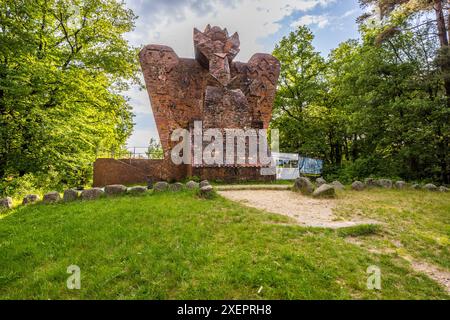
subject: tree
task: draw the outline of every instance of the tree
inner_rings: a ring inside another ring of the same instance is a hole
[[[342,163],[345,144],[346,129],[345,112],[336,108],[335,98],[331,92],[326,77],[329,66],[319,53],[315,51],[312,44],[313,36],[310,30],[306,27],[302,26],[281,40],[275,49],[273,54],[281,61],[281,71],[279,85],[275,102],[274,119],[271,126],[280,130],[281,147],[284,151],[293,152],[324,159],[329,166],[338,166]]]
[[[149,142],[149,144],[148,149],[146,153],[148,158],[151,159],[163,159],[164,157],[163,149],[162,149],[161,145],[156,139],[152,138],[151,138]]]
[[[274,119],[270,127],[279,129],[281,146],[286,151],[308,154],[312,156],[322,156],[326,150],[322,146],[323,137],[319,128],[322,124],[317,121],[315,105],[323,91],[323,75],[325,68],[324,60],[312,45],[313,35],[307,27],[300,27],[283,39],[276,46],[273,55],[281,61],[281,72],[274,107]]]
[[[272,127],[280,128],[281,150],[325,159],[325,175],[338,175],[345,180],[360,179],[370,176],[401,177],[408,180],[432,179],[445,181],[447,154],[442,153],[443,138],[448,135],[448,111],[439,67],[433,58],[433,53],[439,49],[438,43],[429,35],[432,25],[411,29],[412,24],[405,23],[402,28],[411,30],[393,35],[381,42],[376,41],[380,34],[378,29],[368,25],[361,26],[362,41],[350,40],[342,43],[324,61],[311,47],[312,34],[304,27],[281,40],[274,53],[281,60],[282,68]]]
[[[389,37],[401,31],[406,21],[418,15],[422,14],[421,23],[411,28],[417,28],[426,25],[433,25],[435,30],[431,30],[430,34],[437,34],[437,39],[440,46],[440,58],[445,58],[445,62],[441,63],[440,67],[442,68],[444,85],[449,107],[450,105],[450,67],[448,51],[450,32],[450,15],[447,14],[447,19],[444,12],[450,10],[450,5],[448,0],[360,0],[362,7],[375,6],[381,19],[384,19],[381,32],[379,36],[380,41]],[[429,14],[430,12],[434,12],[434,19]],[[365,18],[370,17],[370,15],[366,15]]]
[[[361,5],[366,8],[368,7],[377,8],[381,21],[381,25],[376,31],[378,35],[375,41],[379,43],[388,40],[400,32],[408,32],[423,28],[428,31],[427,36],[433,38],[439,45],[439,50],[428,52],[427,55],[433,59],[439,71],[439,79],[442,83],[442,90],[445,95],[439,95],[445,102],[444,106],[435,103],[437,108],[446,108],[441,113],[443,120],[435,129],[438,142],[437,146],[441,173],[441,178],[445,183],[450,183],[450,160],[449,151],[450,137],[448,124],[450,121],[450,52],[449,46],[450,30],[450,4],[448,0],[360,0]],[[362,17],[361,21],[365,21],[373,15],[367,14]],[[408,23],[413,19],[419,17],[419,21],[414,24]]]
[[[436,107],[443,103],[434,97],[439,90],[439,82],[433,78],[433,72],[423,58],[423,53],[430,49],[430,43],[421,43],[418,34],[411,36],[399,35],[392,39],[390,45],[376,46],[369,40],[362,44],[352,41],[340,45],[330,56],[330,66],[328,80],[338,103],[337,108],[344,109],[351,115],[348,119],[348,136],[345,143],[349,148],[347,159],[357,163],[364,163],[365,167],[358,168],[360,176],[375,175],[401,176],[406,179],[422,179],[435,176],[439,158],[436,148],[439,142],[435,127],[442,126],[441,117],[443,108]]]
[[[132,130],[132,118],[131,107],[121,94],[128,86],[130,81],[137,81],[137,51],[129,46],[123,35],[133,29],[135,16],[122,2],[113,0],[0,0],[0,177],[20,177],[26,174],[56,173],[54,182],[72,185],[85,183],[89,177],[90,167],[95,158],[96,149],[123,145]]]

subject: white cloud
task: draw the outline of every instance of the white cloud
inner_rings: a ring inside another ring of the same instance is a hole
[[[344,18],[352,16],[358,13],[359,13],[359,9],[355,8],[357,9],[353,9],[349,10],[343,14],[343,16]]]
[[[320,28],[323,28],[329,25],[331,21],[331,18],[327,15],[305,15],[300,18],[300,19],[296,21],[291,24],[291,27],[296,27],[305,25],[307,26],[316,25]]]
[[[132,136],[128,139],[127,144],[127,146],[131,148],[134,147],[139,148],[137,152],[143,152],[142,150],[143,148],[148,147],[149,143],[151,137],[155,138],[159,140],[159,136],[155,126],[153,126],[146,129],[135,129]]]
[[[135,45],[143,45],[153,43],[165,44],[172,47],[180,57],[193,57],[193,42],[192,37],[193,27],[203,30],[208,23],[226,28],[232,33],[236,31],[239,33],[241,42],[241,52],[236,60],[247,61],[254,53],[264,51],[264,47],[257,41],[277,32],[282,26],[280,21],[296,12],[306,12],[320,6],[324,7],[336,1],[334,0],[253,0],[227,1],[214,0],[206,1],[200,12],[197,6],[189,5],[193,1],[175,1],[172,7],[168,7],[173,1],[164,1],[168,4],[159,11],[145,12],[147,2],[142,0],[127,0],[128,5],[140,16],[136,30],[127,37]],[[167,14],[169,8],[172,8],[173,14]],[[155,4],[152,7],[154,11]]]
[[[342,15],[338,16],[326,14],[314,15],[304,15],[300,17],[297,21],[293,22],[290,26],[294,28],[305,25],[306,26],[312,26],[316,25],[320,30],[328,26],[333,25],[333,27],[337,27],[341,26],[344,21],[350,17],[355,15],[359,13],[359,9],[352,9],[347,11]]]
[[[127,93],[128,96],[132,98],[133,112],[136,114],[151,114],[152,112],[150,105],[150,100],[146,89],[141,89],[141,88],[137,86],[133,86]],[[141,78],[142,83],[144,83],[144,80],[142,75]]]
[[[193,28],[196,27],[201,30],[208,24],[226,27],[230,33],[238,32],[240,37],[241,50],[235,61],[247,61],[254,53],[263,52],[269,52],[274,48],[265,48],[260,40],[276,33],[282,26],[281,21],[296,12],[307,12],[318,7],[325,7],[337,0],[200,0],[126,0],[127,6],[133,10],[139,17],[136,23],[136,30],[126,35],[132,45],[139,46],[150,44],[162,44],[171,46],[180,57],[194,57],[193,38]],[[140,91],[134,89],[128,92],[135,113],[152,117],[148,96],[146,90]],[[148,130],[138,128],[128,142],[128,145],[146,145],[151,137],[157,137],[154,120]]]

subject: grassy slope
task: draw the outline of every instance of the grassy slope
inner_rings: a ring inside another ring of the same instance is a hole
[[[342,201],[336,213],[343,218],[357,214],[367,218],[372,218],[384,223],[382,233],[376,236],[363,237],[359,239],[369,248],[379,250],[394,249],[401,255],[410,256],[416,259],[423,260],[450,271],[450,194],[446,193],[420,191],[414,190],[393,190],[373,189],[362,192],[346,192],[341,195]]]
[[[407,263],[394,255],[371,253],[347,242],[334,231],[282,225],[289,219],[243,207],[219,197],[212,200],[200,200],[187,191],[177,194],[161,194],[52,205],[36,205],[18,209],[10,215],[0,220],[0,298],[79,299],[176,299],[211,299],[215,298],[270,299],[431,298],[449,298],[439,286],[425,276],[412,272]],[[380,266],[382,273],[382,291],[366,290],[366,268],[371,265]],[[81,290],[67,290],[66,285],[66,268],[73,264],[80,266],[82,275]]]

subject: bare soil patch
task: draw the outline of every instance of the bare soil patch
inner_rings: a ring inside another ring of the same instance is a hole
[[[419,261],[414,259],[410,257],[404,257],[411,263],[411,267],[417,272],[420,272],[425,274],[430,278],[437,282],[441,285],[446,289],[447,293],[450,293],[450,272],[442,269],[436,266],[423,261]]]
[[[340,220],[333,214],[333,210],[337,205],[339,200],[331,199],[314,199],[291,191],[275,190],[229,190],[225,191],[219,191],[219,194],[231,200],[239,202],[247,206],[268,211],[274,213],[285,215],[291,217],[300,225],[313,227],[336,228],[348,227],[363,224],[378,223],[373,220],[351,219],[346,221]]]

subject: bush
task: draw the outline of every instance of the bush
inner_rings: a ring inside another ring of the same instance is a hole
[[[370,157],[366,158],[360,158],[352,162],[345,162],[340,166],[325,166],[324,169],[323,175],[327,181],[339,180],[341,183],[348,184],[356,180],[362,181],[366,178],[388,178],[394,180],[408,180],[407,178],[401,175],[398,168],[400,167],[397,163],[385,159],[374,157]]]
[[[342,228],[337,230],[338,235],[342,237],[352,237],[370,235],[378,233],[380,231],[380,227],[379,225],[371,224],[362,224],[364,225],[359,225],[350,227]]]
[[[201,178],[197,176],[188,176],[185,180],[184,178],[184,182],[194,181],[196,182],[200,182],[201,180]]]
[[[23,198],[25,195],[33,193],[42,194],[50,190],[62,191],[63,187],[59,182],[58,176],[55,172],[51,171],[49,173],[43,174],[33,174],[29,173],[24,175],[20,177],[9,177],[0,183],[0,196],[4,197],[8,196],[19,199]]]

